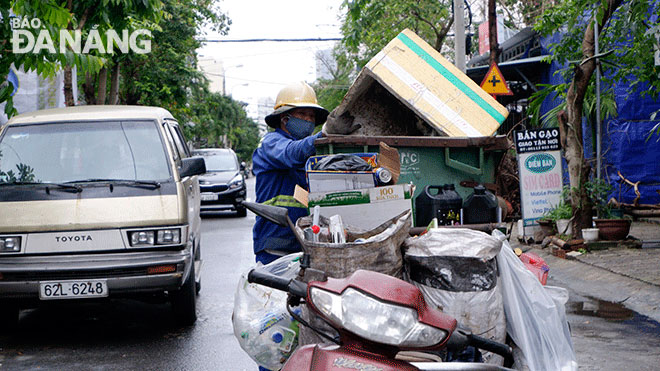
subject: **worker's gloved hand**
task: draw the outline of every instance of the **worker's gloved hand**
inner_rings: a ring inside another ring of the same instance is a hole
[[[360,129],[361,125],[353,122],[353,117],[349,116],[346,117],[342,116],[341,119],[335,119],[332,115],[328,117],[327,122],[323,125],[322,130],[324,136],[328,136],[330,134],[349,135]]]

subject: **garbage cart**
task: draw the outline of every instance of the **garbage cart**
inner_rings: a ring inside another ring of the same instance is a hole
[[[418,137],[386,136],[330,136],[316,140],[315,144],[318,155],[325,154],[367,152],[378,152],[381,141],[397,149],[400,156],[401,172],[398,182],[399,184],[412,182],[416,187],[415,198],[428,185],[454,184],[458,193],[465,199],[472,193],[472,187],[463,187],[460,183],[467,184],[479,183],[489,185],[495,184],[497,166],[508,147],[507,137],[503,136],[477,137],[470,138],[462,137]]]

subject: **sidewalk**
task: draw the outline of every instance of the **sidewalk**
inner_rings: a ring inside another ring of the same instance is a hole
[[[552,255],[549,248],[541,249],[541,245],[521,245],[516,236],[512,234],[511,241],[512,247],[519,247],[524,250],[530,250],[543,258],[550,267],[549,275],[562,286],[569,287],[580,295],[612,302],[620,302],[627,308],[660,322],[660,248],[645,248],[637,249],[617,248],[595,251],[578,256],[575,260],[569,260],[558,258]],[[642,240],[645,246],[654,246],[660,239],[660,224],[642,221],[635,221],[632,226],[630,235]]]

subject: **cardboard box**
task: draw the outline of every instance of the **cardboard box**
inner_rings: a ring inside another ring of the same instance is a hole
[[[335,215],[340,215],[344,224],[367,230],[375,228],[383,223],[407,210],[412,210],[412,196],[414,192],[414,185],[409,184],[396,185],[363,189],[341,191],[308,193],[298,186],[294,197],[300,202],[307,205],[310,210],[316,205],[320,205],[321,215],[328,217]]]
[[[377,183],[376,177],[374,171],[337,171],[313,170],[313,167],[328,154],[324,156],[313,156],[308,159],[305,166],[307,179],[309,187],[309,191],[313,193],[362,189],[375,187]],[[358,156],[362,158],[374,167],[378,166],[378,153],[354,153]]]

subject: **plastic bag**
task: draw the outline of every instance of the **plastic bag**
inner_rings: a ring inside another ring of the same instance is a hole
[[[325,156],[313,166],[313,170],[342,171],[372,171],[373,169],[369,163],[359,156],[351,154],[337,154],[335,155],[331,155]]]
[[[485,233],[468,229],[452,229],[432,228],[424,235],[406,239],[405,246],[406,279],[421,290],[427,303],[456,319],[460,326],[469,328],[473,333],[501,343],[506,340],[506,323],[501,290],[497,276],[497,265],[495,259],[500,250],[502,243],[497,239]],[[502,365],[503,357],[487,352],[483,352],[484,363]]]
[[[492,235],[503,241],[503,247],[497,257],[497,261],[500,272],[500,281],[502,288],[504,306],[507,322],[507,331],[516,344],[521,349],[530,371],[543,370],[577,370],[577,363],[564,308],[568,295],[567,290],[557,287],[543,287],[536,276],[526,268],[522,261],[516,256],[502,232],[494,230]]]
[[[280,369],[297,346],[299,329],[298,324],[289,314],[286,307],[287,293],[264,286],[247,282],[247,272],[241,276],[235,295],[232,322],[235,336],[243,350],[259,365],[274,371]],[[299,260],[303,253],[297,253],[284,256],[266,265],[256,264],[258,268],[285,278],[292,278],[296,277],[300,268]],[[300,308],[295,308],[294,312],[300,313]]]

